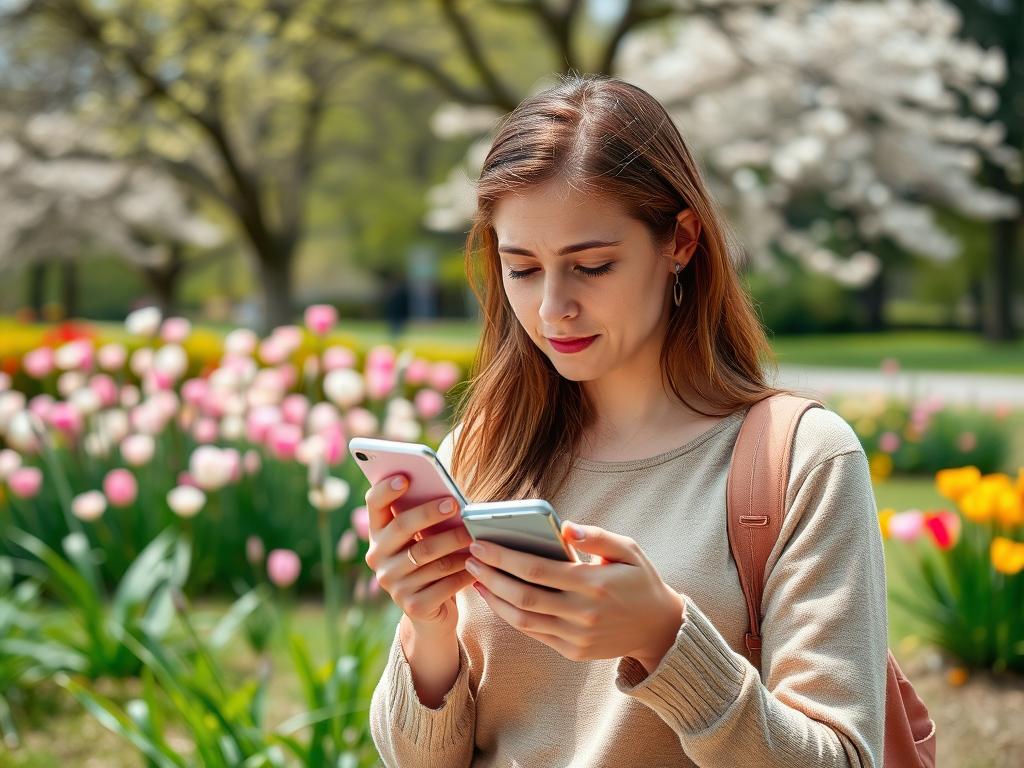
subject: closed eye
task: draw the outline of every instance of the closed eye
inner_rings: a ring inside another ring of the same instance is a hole
[[[531,268],[523,270],[516,270],[512,268],[508,268],[508,277],[511,279],[518,279],[523,278],[531,274],[536,271],[536,268]]]
[[[597,267],[590,268],[577,265],[575,268],[581,274],[589,276],[600,276],[609,273],[613,267],[613,262],[609,262],[605,264]]]

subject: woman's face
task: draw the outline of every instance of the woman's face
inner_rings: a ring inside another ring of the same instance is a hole
[[[627,369],[640,373],[659,363],[669,313],[675,262],[673,247],[658,248],[644,224],[628,215],[618,204],[577,191],[560,179],[499,200],[493,217],[506,295],[521,325],[562,376],[575,381],[597,381],[608,374]],[[688,254],[680,261],[684,267]]]

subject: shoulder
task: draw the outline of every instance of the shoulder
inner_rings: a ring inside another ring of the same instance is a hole
[[[805,466],[809,469],[835,457],[851,453],[864,453],[860,442],[850,425],[839,415],[825,408],[812,408],[804,414],[800,421],[794,438],[792,450],[792,468],[795,473],[798,468]]]
[[[454,453],[455,443],[462,431],[462,423],[455,426],[442,440],[436,452],[439,460],[450,474],[452,459]]]

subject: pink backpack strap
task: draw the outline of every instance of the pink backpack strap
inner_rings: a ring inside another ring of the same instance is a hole
[[[741,427],[733,452],[727,483],[728,537],[748,606],[750,629],[746,636],[746,645],[751,662],[760,669],[762,602],[767,562],[782,529],[790,470],[791,447],[799,421],[807,410],[821,406],[820,402],[787,394],[776,394],[751,406]]]

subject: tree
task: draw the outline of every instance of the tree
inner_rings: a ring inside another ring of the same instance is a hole
[[[74,313],[74,264],[89,243],[115,253],[144,271],[165,312],[173,308],[175,283],[188,263],[182,256],[185,247],[211,248],[222,240],[221,229],[192,210],[180,184],[160,170],[127,160],[111,160],[111,140],[102,132],[61,113],[36,114],[27,120],[13,113],[0,113],[0,208],[5,212],[0,222],[0,272],[57,259],[65,265],[65,307],[69,314]]]

